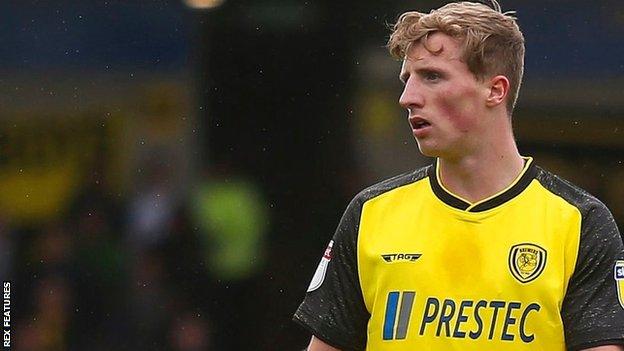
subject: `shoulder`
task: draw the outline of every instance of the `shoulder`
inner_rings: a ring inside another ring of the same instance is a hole
[[[571,205],[578,209],[582,216],[584,218],[597,212],[601,214],[608,214],[610,217],[610,213],[606,206],[597,198],[583,189],[572,183],[538,166],[537,167],[536,180],[547,190],[554,195],[561,198]]]
[[[350,206],[356,205],[360,206],[366,202],[393,190],[408,185],[415,183],[428,177],[430,171],[433,166],[429,165],[418,169],[398,175],[375,184],[366,188],[356,195],[353,199]]]
[[[619,255],[622,248],[622,240],[617,225],[613,216],[607,207],[598,199],[586,191],[554,174],[539,168],[536,177],[540,184],[554,195],[559,197],[575,208],[580,216],[580,231],[579,262],[585,261],[595,255],[604,255],[605,251],[610,253],[606,256],[613,257]]]

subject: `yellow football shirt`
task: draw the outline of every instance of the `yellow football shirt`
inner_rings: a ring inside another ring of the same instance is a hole
[[[504,191],[474,205],[446,190],[440,182],[435,164],[412,173],[393,178],[362,191],[349,205],[312,281],[305,299],[295,314],[295,319],[322,340],[344,350],[564,350],[610,343],[624,343],[624,311],[621,286],[624,282],[623,244],[612,216],[603,204],[585,192],[534,165],[528,157],[522,174]]]

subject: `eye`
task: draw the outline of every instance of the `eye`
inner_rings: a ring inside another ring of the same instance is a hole
[[[438,72],[432,71],[424,71],[422,75],[425,80],[430,81],[436,81],[440,79],[441,77],[441,76]]]

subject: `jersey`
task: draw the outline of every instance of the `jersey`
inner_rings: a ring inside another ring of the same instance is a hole
[[[550,350],[574,350],[608,344],[624,344],[624,247],[612,215],[600,201],[584,191],[535,165],[531,158],[526,158],[523,172],[510,186],[494,196],[477,203],[471,203],[451,193],[440,183],[437,164],[384,181],[361,192],[349,204],[313,278],[305,298],[293,318],[323,341],[343,350]]]

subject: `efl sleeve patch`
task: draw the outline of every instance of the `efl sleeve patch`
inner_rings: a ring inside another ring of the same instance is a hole
[[[331,259],[331,253],[334,242],[335,241],[331,240],[317,268],[309,286],[306,292],[311,292],[318,289],[322,284],[325,278],[328,266]]]
[[[622,308],[624,308],[624,260],[619,260],[615,262],[614,273],[614,278],[615,278],[619,302]]]

